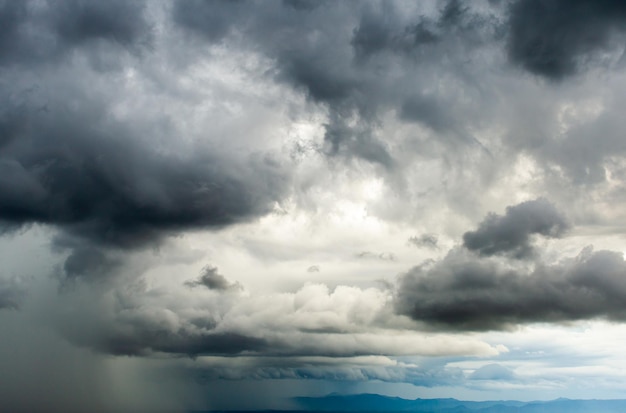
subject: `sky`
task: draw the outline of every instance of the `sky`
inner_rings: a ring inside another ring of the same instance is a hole
[[[132,412],[163,410],[293,408],[292,396],[373,393],[410,398],[453,397],[464,400],[583,398],[623,398],[626,390],[626,261],[626,136],[626,3],[612,0],[268,1],[2,0],[0,12],[0,403],[14,412]]]

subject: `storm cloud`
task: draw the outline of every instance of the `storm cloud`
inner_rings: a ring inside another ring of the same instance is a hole
[[[287,178],[280,162],[270,154],[252,150],[228,151],[193,142],[195,138],[173,126],[156,127],[120,113],[120,101],[133,98],[119,76],[124,64],[137,70],[150,50],[154,23],[146,20],[146,5],[141,1],[97,3],[71,0],[62,2],[3,2],[0,6],[0,19],[6,20],[6,45],[0,47],[0,64],[5,64],[0,103],[0,222],[3,231],[13,232],[33,224],[44,224],[60,230],[53,244],[57,250],[69,249],[70,254],[62,268],[68,277],[88,276],[94,279],[112,274],[125,257],[118,252],[159,245],[165,238],[185,230],[217,229],[252,220],[268,213],[285,194]]]
[[[626,29],[626,7],[623,2],[610,0],[595,1],[591,0],[581,0],[569,1],[519,0],[510,7],[510,33],[508,52],[510,59],[532,73],[554,80],[559,80],[602,62],[601,52],[615,51],[623,40]]]
[[[401,277],[397,290],[396,310],[429,327],[457,330],[489,330],[508,329],[520,324],[544,322],[567,322],[588,319],[601,318],[616,321],[624,321],[626,316],[626,264],[622,253],[604,250],[594,252],[592,247],[586,247],[576,258],[563,258],[557,262],[547,262],[544,257],[534,254],[530,235],[538,234],[550,237],[560,235],[568,226],[564,218],[553,205],[544,198],[508,207],[504,216],[489,214],[476,231],[464,233],[462,247],[455,247],[440,261],[431,260],[413,268]],[[525,257],[529,262],[517,260]]]
[[[614,251],[593,251],[586,249],[577,257],[555,264],[539,264],[532,270],[515,269],[496,260],[473,257],[460,250],[451,251],[441,262],[415,267],[405,275],[398,289],[397,311],[418,321],[440,328],[456,330],[493,330],[510,328],[520,324],[546,322],[566,322],[596,318],[601,318],[617,321],[626,321],[626,265],[622,254]]]
[[[290,2],[274,3],[261,8],[257,3],[220,2],[177,2],[172,11],[173,19],[180,27],[211,43],[226,42],[237,34],[245,37],[249,46],[276,62],[274,70],[276,79],[304,92],[310,100],[327,108],[329,112],[328,120],[324,125],[324,143],[319,149],[326,155],[362,159],[390,170],[397,166],[389,144],[377,134],[381,116],[390,109],[394,109],[398,101],[407,100],[401,112],[403,119],[423,122],[437,131],[453,128],[454,121],[445,113],[448,102],[425,98],[419,100],[431,74],[430,59],[436,60],[441,57],[441,49],[432,46],[441,43],[443,48],[480,48],[492,41],[499,23],[495,16],[483,16],[455,1],[440,2],[432,15],[411,13],[409,18],[403,15],[405,4],[366,2],[335,3],[323,2],[314,7],[292,7]],[[424,78],[407,88],[414,78],[410,65],[421,67]],[[379,71],[384,66],[401,70],[396,75],[381,77]],[[461,130],[455,129],[454,135],[468,135]],[[472,137],[462,136],[462,140],[473,143]],[[396,60],[403,62],[398,66]]]
[[[188,228],[212,227],[219,228],[269,212],[280,191],[280,170],[267,159],[253,160],[248,167],[250,172],[234,170],[221,159],[209,153],[181,156],[169,156],[135,142],[122,125],[111,124],[95,113],[56,113],[48,116],[25,113],[5,113],[4,123],[20,125],[4,136],[5,143],[1,148],[3,177],[1,183],[0,218],[9,223],[39,222],[59,225],[72,233],[98,243],[131,247],[155,241],[160,234]],[[244,172],[260,178],[256,184],[240,175]],[[270,179],[263,183],[264,174]]]
[[[475,251],[482,255],[492,255],[502,253],[509,254],[517,258],[524,258],[532,255],[531,236],[536,234],[548,237],[560,237],[569,226],[563,215],[546,199],[541,198],[533,201],[529,201],[513,206],[507,207],[505,215],[501,216],[491,213],[481,222],[477,230],[466,232],[463,236],[463,244],[468,250]]]

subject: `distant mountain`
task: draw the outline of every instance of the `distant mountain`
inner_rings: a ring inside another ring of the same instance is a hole
[[[293,399],[299,408],[304,411],[335,412],[405,412],[409,411],[415,413],[626,413],[626,400],[578,400],[560,399],[549,401],[522,402],[518,401],[489,401],[477,402],[452,399],[419,399],[411,400],[372,394],[348,395],[333,395],[323,397],[298,397]]]

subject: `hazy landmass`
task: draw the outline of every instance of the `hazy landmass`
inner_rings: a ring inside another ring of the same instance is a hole
[[[526,402],[510,400],[484,401],[463,401],[452,398],[424,399],[419,398],[414,400],[371,394],[361,394],[357,395],[331,395],[323,397],[299,397],[292,399],[300,409],[292,411],[313,412],[403,412],[426,413],[465,413],[469,412],[478,413],[584,413],[590,412],[599,413],[621,413],[626,411],[626,400],[574,400],[562,398],[548,401],[534,401]],[[196,411],[190,413],[205,413]]]

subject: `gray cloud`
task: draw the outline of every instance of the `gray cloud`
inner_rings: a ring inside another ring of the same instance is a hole
[[[121,355],[148,355],[152,353],[161,353],[177,355],[197,356],[202,355],[234,355],[246,352],[258,352],[264,350],[268,345],[263,339],[232,333],[213,333],[188,335],[184,332],[173,332],[136,325],[131,333],[111,335],[96,343],[91,343],[95,349],[106,354]]]
[[[245,17],[245,8],[253,6],[242,1],[226,1],[208,2],[200,0],[193,0],[189,1],[179,1],[175,3],[172,12],[173,19],[176,23],[200,33],[209,40],[214,41],[218,41],[225,37],[229,32],[241,19]]]
[[[423,14],[404,21],[401,16],[402,10],[386,4],[369,3],[361,15],[358,26],[355,30],[351,43],[359,60],[367,59],[377,54],[397,53],[411,57],[425,56],[432,52],[438,46],[446,43],[450,47],[450,40],[466,42],[466,46],[471,48],[483,43],[490,42],[499,37],[500,23],[480,12],[471,8],[469,4],[456,0],[435,2],[439,7],[435,16]]]
[[[440,328],[458,330],[493,330],[509,328],[518,324],[538,322],[564,322],[597,318],[619,321],[626,321],[626,263],[620,252],[583,250],[578,257],[564,260],[556,264],[537,263],[533,269],[515,268],[497,259],[476,257],[460,249],[454,249],[440,262],[429,263],[413,268],[402,279],[398,288],[397,311],[425,324]]]
[[[394,261],[396,258],[394,254],[390,252],[386,252],[376,253],[369,251],[363,251],[357,254],[356,253],[356,257],[360,259],[376,259],[386,261]]]
[[[0,279],[0,310],[7,309],[11,309],[15,310],[19,308],[24,298],[25,292],[21,284],[18,279]]]
[[[454,123],[448,110],[431,97],[425,96],[414,96],[409,98],[401,105],[400,116],[403,120],[421,122],[436,132],[444,132],[450,128]]]
[[[0,62],[4,62],[20,50],[16,46],[19,30],[21,23],[25,21],[27,14],[27,2],[6,1],[0,4]]]
[[[218,379],[235,380],[254,379],[258,380],[269,379],[306,379],[344,381],[356,381],[377,380],[387,382],[408,382],[425,387],[461,383],[464,377],[461,369],[444,365],[419,366],[381,356],[336,358],[324,357],[266,357],[253,359],[244,357],[242,363],[233,363],[226,360],[215,359],[205,365],[192,366],[187,373],[194,374],[202,380],[214,380]],[[313,406],[307,406],[316,410]]]
[[[104,3],[99,3],[82,0],[65,0],[51,2],[19,1],[5,1],[0,4],[0,22],[2,22],[2,40],[0,40],[0,64],[10,66],[16,64],[50,63],[77,47],[89,45],[91,50],[84,50],[88,53],[94,52],[95,42],[99,41],[120,46],[127,50],[135,52],[150,45],[152,38],[151,28],[144,14],[145,4],[142,0],[121,1],[117,0]]]
[[[185,309],[184,303],[169,303],[159,302],[159,298],[167,300],[162,293],[152,293],[152,298],[145,288],[135,285],[120,286],[120,291],[104,284],[100,284],[97,289],[86,291],[79,282],[73,288],[64,290],[61,298],[71,303],[91,296],[92,308],[82,313],[74,313],[57,318],[53,314],[50,322],[55,325],[64,337],[75,345],[90,348],[100,353],[114,355],[147,356],[155,354],[165,354],[190,356],[207,355],[234,355],[246,352],[255,353],[266,351],[268,344],[265,339],[246,332],[230,331],[216,328],[221,312],[220,306],[228,307],[228,302],[209,296],[210,309],[194,310]],[[61,311],[70,311],[61,302],[57,307]],[[113,301],[106,301],[107,291],[113,294]],[[212,290],[209,294],[215,294],[221,292]]]
[[[526,258],[533,254],[531,243],[531,235],[536,234],[548,237],[559,237],[568,229],[569,225],[564,217],[550,202],[543,198],[535,200],[508,207],[504,216],[491,213],[482,221],[477,230],[466,232],[463,236],[463,244],[468,250],[475,251],[482,255],[508,254],[518,258]]]
[[[185,284],[191,287],[203,286],[211,290],[223,291],[234,290],[241,290],[242,286],[238,283],[231,283],[222,275],[218,273],[217,267],[211,266],[204,267],[200,276],[197,280],[185,282]]]
[[[408,239],[408,243],[417,247],[438,248],[438,237],[433,234],[423,234],[420,236],[412,236]]]
[[[63,250],[67,248],[71,251],[63,265],[64,274],[70,279],[78,277],[84,277],[94,280],[101,279],[111,274],[120,269],[123,261],[122,258],[112,256],[108,251],[89,245],[82,245],[72,242],[68,243],[58,238],[55,243],[55,249]]]
[[[272,3],[260,8],[258,3],[216,2],[182,1],[176,3],[173,9],[173,19],[178,25],[210,42],[233,41],[228,35],[235,33],[243,36],[247,46],[266,55],[276,62],[275,73],[277,79],[305,92],[309,100],[329,108],[329,120],[325,127],[324,145],[320,149],[328,155],[341,155],[369,161],[389,169],[397,165],[387,143],[376,134],[380,114],[399,101],[407,100],[413,89],[418,89],[428,83],[430,59],[440,59],[440,49],[428,48],[431,43],[445,42],[447,47],[459,48],[458,43],[463,42],[463,48],[474,48],[491,41],[495,21],[484,17],[455,1],[446,2],[434,17],[412,14],[407,18],[399,4],[382,2],[320,3],[314,8],[294,8],[291,3]],[[442,111],[434,107],[422,112],[418,106],[408,104],[403,116],[412,120],[418,119],[439,129],[446,120]],[[400,59],[409,59],[410,64],[424,65],[424,78],[408,89],[407,83],[414,80],[408,67],[382,62],[389,56]],[[381,75],[381,67],[386,65],[401,70],[399,77]]]
[[[619,42],[613,37],[618,33],[622,39],[626,26],[626,6],[622,1],[604,0],[599,1],[587,0],[577,0],[573,1],[563,0],[552,1],[536,0],[520,0],[513,4],[510,11],[510,35],[508,47],[509,58],[531,72],[554,80],[558,80],[575,73],[600,60],[597,52],[611,50]]]
[[[72,44],[77,44],[94,39],[106,39],[127,46],[147,38],[150,32],[150,27],[144,16],[144,9],[145,5],[143,0],[135,0],[125,1],[115,0],[104,3],[96,3],[84,0],[64,0],[63,2],[50,4],[53,23],[54,28],[61,38]]]

